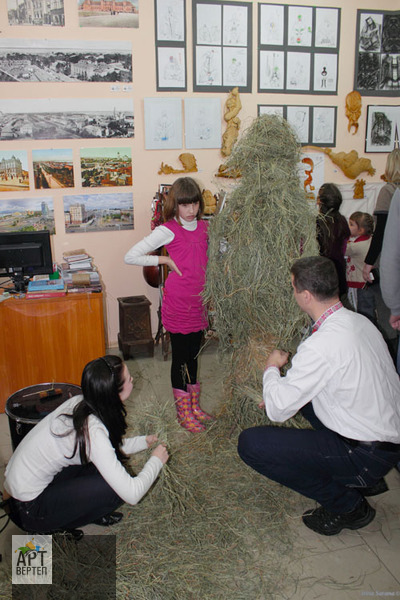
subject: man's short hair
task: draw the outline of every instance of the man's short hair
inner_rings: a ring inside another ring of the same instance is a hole
[[[317,300],[322,301],[339,297],[339,284],[337,272],[334,262],[330,259],[320,256],[313,256],[300,258],[292,265],[291,270],[293,277],[293,283],[297,292],[301,292],[305,290],[309,291]]]

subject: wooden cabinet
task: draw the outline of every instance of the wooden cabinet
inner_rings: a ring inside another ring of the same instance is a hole
[[[102,293],[84,293],[44,299],[24,299],[10,298],[0,303],[0,412],[4,412],[6,400],[14,392],[24,387],[41,383],[56,382],[74,383],[80,385],[82,370],[87,362],[105,354],[105,343]]]

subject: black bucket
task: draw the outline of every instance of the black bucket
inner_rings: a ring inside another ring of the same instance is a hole
[[[26,387],[19,390],[11,395],[7,400],[5,410],[9,420],[9,425],[13,450],[14,450],[29,431],[41,420],[68,399],[81,393],[81,389],[79,385],[64,383],[44,383]]]

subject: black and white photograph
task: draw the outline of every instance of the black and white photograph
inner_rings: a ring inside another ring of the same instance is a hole
[[[77,0],[78,8],[79,25],[82,27],[102,27],[135,28],[139,28],[139,0],[114,0],[111,2],[105,2],[101,0]]]
[[[55,2],[32,2],[32,0],[7,0],[8,20],[10,25],[37,26],[65,26],[64,5],[64,0],[58,0]]]
[[[400,132],[400,105],[396,106],[389,106],[369,105],[367,108],[367,124],[365,152],[391,152],[395,146],[395,140],[399,138]]]
[[[44,99],[26,99],[0,100],[0,141],[30,139],[67,139],[90,138],[134,138],[134,121],[133,100],[126,98],[116,98],[112,99],[98,98],[94,102],[93,98],[67,99],[48,98]]]
[[[399,94],[400,88],[400,11],[368,11],[359,10],[357,14],[356,66],[354,88],[362,95],[385,96],[395,96]]]
[[[113,231],[117,231],[130,229],[134,229],[133,200],[133,192],[125,193],[87,194],[63,196],[65,228],[66,233],[83,233]]]
[[[132,44],[124,41],[47,40],[25,39],[0,39],[0,82],[132,82]]]

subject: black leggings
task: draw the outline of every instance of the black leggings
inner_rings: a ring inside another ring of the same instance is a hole
[[[9,503],[10,507],[10,517],[17,526],[26,531],[34,533],[48,533],[58,530],[71,529],[86,525],[112,512],[122,504],[122,500],[106,482],[93,464],[89,463],[88,465],[74,465],[63,469],[40,495],[32,501],[22,502],[12,498]]]
[[[172,353],[171,376],[172,387],[186,391],[186,384],[195,384],[197,381],[197,374],[198,362],[197,357],[200,350],[203,334],[203,330],[187,334],[175,333],[170,333],[170,337]]]

